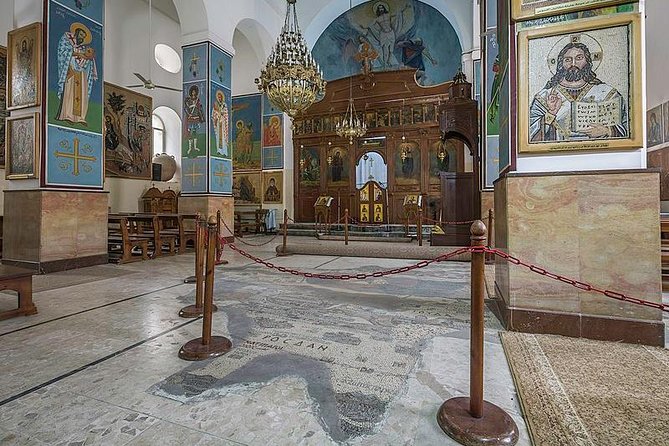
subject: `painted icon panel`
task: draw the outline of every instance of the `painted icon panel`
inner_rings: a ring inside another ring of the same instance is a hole
[[[262,94],[233,97],[232,102],[232,119],[233,127],[232,131],[233,165],[235,170],[244,170],[261,169],[261,102]]]
[[[7,91],[7,109],[15,109],[39,105],[41,101],[42,31],[42,23],[35,23],[8,32],[7,37],[8,50],[7,59],[7,77],[6,81]]]
[[[233,194],[236,204],[256,204],[261,202],[262,188],[260,172],[235,172],[233,175]]]
[[[263,202],[270,204],[279,204],[283,203],[283,171],[266,171],[262,173],[263,183]]]
[[[7,118],[7,161],[5,175],[7,179],[23,179],[36,178],[38,175],[38,150],[40,142],[39,137],[39,113],[34,113],[29,115]]]
[[[108,175],[130,178],[151,179],[153,150],[152,111],[152,97],[108,83],[104,83],[104,114],[105,124],[104,133],[105,155],[105,170]]]
[[[102,26],[62,6],[52,0],[49,4],[48,47],[47,120],[48,124],[102,134],[103,108],[103,43],[104,35]]]

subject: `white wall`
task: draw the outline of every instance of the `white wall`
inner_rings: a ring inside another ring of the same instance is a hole
[[[232,92],[233,96],[237,96],[247,94],[257,94],[259,91],[254,81],[260,74],[261,69],[264,65],[265,59],[261,61],[256,51],[244,33],[237,29],[234,34],[233,43],[235,51],[235,55],[232,61]]]
[[[181,55],[181,29],[179,24],[154,8],[152,15],[152,45],[149,49],[148,28],[148,4],[138,0],[115,0],[106,2],[105,29],[105,81],[122,86],[135,85],[141,82],[132,74],[137,72],[148,78],[150,62],[152,81],[156,84],[180,88],[182,73],[169,73],[157,65],[153,53],[155,44],[163,43],[172,47]],[[130,179],[106,178],[105,189],[110,191],[109,204],[113,212],[136,212],[140,210],[139,200],[142,194],[153,185],[162,190],[170,188],[179,192],[181,184],[177,181],[166,183]],[[139,88],[133,90],[152,96],[154,109],[160,106],[171,107],[180,117],[181,113],[181,93],[157,89],[151,91]],[[176,154],[177,161],[180,162],[180,129],[176,137],[168,137],[168,153]],[[178,180],[181,176],[177,173],[174,177]]]

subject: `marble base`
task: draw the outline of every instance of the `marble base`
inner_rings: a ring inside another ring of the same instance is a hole
[[[521,259],[554,273],[607,289],[655,302],[661,302],[659,207],[659,177],[657,171],[636,170],[572,173],[511,174],[495,182],[495,246]],[[622,340],[660,345],[664,343],[660,311],[615,300],[547,278],[498,258],[496,262],[495,277],[497,296],[503,300],[505,323],[509,329],[530,332],[555,333],[607,340]]]
[[[181,195],[179,199],[179,213],[192,214],[198,212],[207,218],[212,215],[216,217],[217,211],[221,210],[221,218],[230,229],[234,229],[234,198],[230,197],[211,195]],[[232,242],[233,236],[231,232],[226,229],[224,224],[222,231],[222,236]]]
[[[107,262],[107,230],[108,192],[36,190],[6,190],[4,197],[3,246],[3,263],[14,264],[50,272],[83,267]]]

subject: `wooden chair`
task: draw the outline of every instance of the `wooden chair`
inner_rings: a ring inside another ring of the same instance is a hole
[[[114,216],[110,216],[108,220],[108,247],[109,259],[120,264],[141,260],[147,260],[149,257],[149,242],[152,237],[137,235],[131,235],[128,228],[129,226],[127,217]],[[133,249],[139,250],[140,254],[138,255],[133,254]]]
[[[127,218],[131,228],[131,235],[150,236],[149,242],[152,246],[153,250],[151,254],[151,258],[155,258],[164,254],[171,255],[176,255],[176,249],[177,235],[166,233],[162,235],[158,216],[154,214],[136,214],[128,217]]]

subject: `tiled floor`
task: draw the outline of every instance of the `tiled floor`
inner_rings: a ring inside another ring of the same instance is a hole
[[[318,281],[267,270],[226,249],[229,265],[216,268],[215,300],[221,310],[214,315],[214,334],[229,336],[236,346],[227,356],[199,363],[184,362],[176,356],[181,345],[201,334],[201,320],[179,319],[177,310],[193,301],[194,285],[183,284],[183,278],[192,274],[193,254],[118,266],[106,265],[34,278],[39,315],[0,321],[0,445],[141,445],[307,445],[344,444],[367,445],[456,445],[440,429],[434,416],[443,400],[468,393],[469,334],[468,329],[469,263],[445,263],[402,275],[361,282]],[[491,314],[486,313],[486,399],[508,410],[520,427],[520,446],[530,444],[507,364],[497,334],[501,327]],[[274,242],[261,248],[244,248],[277,265],[327,273],[383,270],[416,263],[402,260],[305,256],[275,257]],[[14,300],[0,294],[0,310],[14,304]],[[261,237],[247,241],[257,243],[267,240]]]

